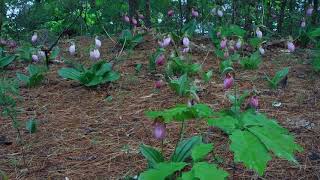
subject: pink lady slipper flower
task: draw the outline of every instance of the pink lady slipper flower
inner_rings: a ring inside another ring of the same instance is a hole
[[[137,21],[134,17],[131,19],[131,21],[134,26],[137,26],[138,22]]]
[[[312,5],[311,6],[311,3],[306,11],[306,15],[308,16],[312,16],[312,14],[314,9]]]
[[[188,37],[184,37],[182,43],[183,41],[183,45],[186,47],[189,47],[190,43],[190,41]]]
[[[220,43],[220,45],[221,49],[225,49],[227,45],[227,39],[225,38],[224,37]]]
[[[168,16],[171,17],[174,15],[174,10],[170,9],[167,13]]]
[[[100,53],[98,49],[94,49],[93,51],[90,51],[90,58],[93,60],[98,60],[100,57]]]
[[[263,47],[261,46],[260,45],[259,50],[260,54],[263,55],[265,54],[265,51]]]
[[[219,39],[221,35],[221,32],[219,30],[216,34],[216,35]]]
[[[289,41],[288,43],[287,41],[287,47],[289,51],[290,52],[294,52],[295,50],[295,44],[294,46],[293,42]]]
[[[70,47],[69,48],[69,52],[71,56],[74,56],[76,51],[75,43],[73,42],[72,42]]]
[[[231,74],[229,73],[227,73],[224,80],[224,89],[226,90],[232,87],[232,86],[234,82],[234,80]]]
[[[224,58],[228,58],[229,56],[229,51],[227,49],[224,53]]]
[[[130,19],[126,14],[123,18],[123,19],[126,23],[130,23]]]
[[[163,83],[163,81],[161,80],[159,80],[155,82],[155,87],[156,89],[160,89],[162,87]]]
[[[256,36],[261,39],[263,35],[261,31],[260,32],[260,28],[257,28],[256,31]]]
[[[36,55],[32,55],[32,61],[34,62],[38,62],[39,61],[39,57]]]
[[[188,47],[184,47],[186,48],[183,48],[182,52],[184,53],[188,53],[190,50],[190,48]]]
[[[238,39],[238,40],[235,46],[237,49],[241,49],[242,43],[241,39]]]
[[[197,11],[192,8],[191,13],[193,17],[198,17],[199,16],[199,12]]]
[[[163,48],[164,48],[170,45],[171,41],[171,38],[170,37],[166,37],[168,38],[164,38],[161,42],[160,40],[158,43],[162,49]]]
[[[2,46],[6,46],[7,42],[6,40],[1,38],[0,41],[0,45]]]
[[[249,105],[253,108],[256,109],[258,109],[259,105],[259,101],[257,96],[252,96],[250,99]]]
[[[156,65],[160,66],[164,65],[165,61],[165,57],[164,54],[162,54],[158,56],[156,60]]]
[[[139,19],[144,19],[144,15],[142,14],[138,14]]]
[[[99,41],[98,36],[96,36],[95,39],[95,46],[96,48],[100,48],[102,44],[100,40]]]
[[[38,56],[40,59],[44,59],[46,56],[44,51],[38,51]]]
[[[165,138],[166,134],[166,128],[164,123],[162,122],[157,122],[157,120],[154,124],[154,129],[153,133],[155,138],[158,140],[163,140]]]
[[[37,32],[34,32],[33,36],[31,38],[32,43],[35,43],[37,41],[38,37]]]
[[[305,28],[306,24],[305,18],[303,18],[301,22],[301,28]]]

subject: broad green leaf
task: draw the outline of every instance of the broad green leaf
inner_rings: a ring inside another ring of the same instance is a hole
[[[196,145],[192,150],[192,152],[191,156],[194,162],[195,161],[199,161],[205,158],[213,149],[213,144],[204,144],[203,143]]]
[[[37,128],[37,124],[36,120],[32,119],[31,119],[27,121],[26,124],[26,129],[27,129],[30,134],[31,132],[31,134],[36,132]]]
[[[120,74],[118,72],[112,71],[110,72],[104,77],[103,81],[106,82],[113,82],[119,79],[120,78]]]
[[[177,79],[174,79],[169,82],[169,84],[172,90],[173,89],[179,96],[183,96],[187,95],[190,89],[190,82],[189,82],[187,74],[185,74],[183,75]]]
[[[193,113],[195,118],[206,118],[210,117],[214,115],[214,113],[210,107],[208,105],[204,104],[196,104],[192,106],[191,107],[190,109]]]
[[[29,81],[29,77],[21,73],[16,73],[18,79],[24,83],[27,84]]]
[[[249,43],[252,47],[257,48],[259,47],[262,42],[262,39],[255,37],[256,38],[251,38],[249,39]]]
[[[159,163],[164,162],[164,158],[162,154],[160,153],[162,152],[160,152],[154,148],[153,147],[142,144],[141,146],[140,144],[140,151],[142,154],[147,160],[151,168],[153,168]]]
[[[320,37],[320,27],[318,28],[317,28],[309,32],[308,35],[313,38]]]
[[[220,63],[220,68],[221,72],[225,73],[226,72],[230,71],[232,69],[233,71],[232,65],[233,67],[233,65],[232,61],[228,60],[225,60]]]
[[[177,171],[179,171],[183,169],[187,164],[188,163],[180,162],[168,162],[164,163],[158,163],[154,169],[150,169],[140,174],[139,179],[140,180],[165,180],[165,178],[171,175]]]
[[[238,127],[240,125],[238,125],[239,123],[237,119],[232,117],[233,116],[222,116],[214,119],[212,118],[207,120],[209,126],[214,126],[219,128],[228,134],[230,134],[235,131]]]
[[[172,108],[161,111],[147,111],[145,114],[148,118],[153,119],[159,118],[163,119],[166,123],[168,123],[175,120],[177,121],[181,121],[194,118],[194,116],[190,111],[188,106],[183,104],[184,105],[178,105]]]
[[[205,82],[209,82],[213,75],[213,71],[211,70],[205,73],[203,73],[202,77]]]
[[[173,154],[171,158],[171,161],[174,162],[182,162],[184,161],[191,156],[192,150],[195,146],[201,143],[202,143],[202,137],[200,136],[194,136],[190,138],[182,141],[178,143],[178,145]]]
[[[268,161],[272,159],[263,143],[253,134],[251,132],[245,131],[237,130],[235,131],[234,131],[230,137],[229,137],[231,141],[230,148],[234,153],[234,158],[235,162],[243,162],[246,167],[252,169],[253,169],[258,172],[260,176],[263,175],[267,166]]]
[[[1,58],[0,59],[0,68],[3,68],[13,62],[16,58],[16,56],[6,56]]]
[[[270,80],[270,79],[268,80],[271,87],[276,88],[280,82],[282,80],[286,77],[289,72],[289,68],[287,67],[277,72],[274,77]]]
[[[215,164],[210,164],[206,162],[199,162],[195,164],[194,165],[192,169],[194,176],[195,177],[201,180],[213,180],[211,179],[219,180],[223,180],[227,178],[229,174],[225,171],[217,168]]]
[[[61,77],[66,79],[77,80],[79,81],[81,76],[81,73],[77,70],[73,68],[61,68],[58,72],[58,73]]]
[[[95,76],[102,76],[106,73],[111,71],[112,69],[112,65],[109,63],[104,63],[104,65],[103,63],[99,69],[97,69],[97,70],[95,74],[97,75]]]
[[[258,137],[262,143],[266,146],[268,150],[272,151],[275,155],[279,157],[284,158],[295,163],[298,163],[295,158],[294,153],[303,151],[303,148],[294,142],[294,137],[288,134],[285,134],[281,131],[277,131],[277,130],[264,127],[252,127],[248,129],[248,130]]]

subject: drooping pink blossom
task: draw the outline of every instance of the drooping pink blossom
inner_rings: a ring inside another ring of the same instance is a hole
[[[35,43],[37,41],[38,37],[37,33],[35,31],[31,38],[32,43]]]
[[[94,49],[93,51],[90,51],[90,58],[93,60],[99,60],[100,56],[100,53],[98,49]]]
[[[241,49],[242,43],[242,42],[239,38],[236,44],[236,48],[238,49]]]
[[[190,50],[190,48],[188,47],[184,47],[186,48],[183,48],[182,52],[184,53],[188,53]]]
[[[34,62],[38,62],[39,61],[39,57],[36,55],[32,55],[32,61]]]
[[[69,52],[71,56],[75,55],[76,49],[75,44],[73,41],[69,48]]]
[[[199,12],[196,10],[194,10],[193,7],[191,11],[192,17],[198,17],[199,16]]]
[[[163,140],[165,138],[166,134],[166,128],[164,123],[160,122],[156,122],[154,125],[154,129],[153,133],[155,138],[158,140]]]
[[[98,36],[96,36],[95,39],[95,46],[96,48],[100,48],[102,44],[100,40],[99,41]]]
[[[223,11],[219,9],[217,11],[217,15],[220,17],[224,16],[223,15]]]
[[[189,47],[190,43],[190,41],[188,37],[184,37],[182,43],[183,41],[183,45],[186,47]]]
[[[134,17],[131,19],[131,21],[134,26],[137,26],[138,22],[137,21]]]
[[[171,42],[171,38],[169,37],[164,38],[162,41],[160,41],[158,42],[160,46],[160,47],[164,48],[170,45]]]
[[[144,15],[142,14],[138,14],[139,19],[144,19]]]
[[[171,17],[174,15],[174,10],[170,9],[167,13],[168,16]]]
[[[301,28],[305,28],[306,24],[305,18],[303,18],[301,22]]]
[[[123,18],[126,23],[130,23],[130,19],[126,14]]]
[[[220,45],[221,49],[225,49],[227,45],[227,39],[225,38],[223,38],[220,43]]]
[[[160,89],[162,87],[163,83],[163,81],[161,80],[159,80],[155,82],[155,87],[156,89]]]
[[[232,86],[234,82],[234,78],[233,80],[232,74],[231,76],[228,72],[228,74],[226,74],[224,81],[224,89],[226,90],[232,87]]]
[[[156,65],[160,66],[164,65],[165,61],[165,57],[164,54],[162,54],[158,56],[156,60]]]
[[[249,105],[253,108],[256,109],[259,107],[259,101],[257,96],[252,96],[250,99]]]
[[[295,50],[295,44],[294,46],[293,42],[289,41],[287,44],[287,49],[288,47],[289,52],[294,52]]]
[[[308,16],[312,16],[313,11],[314,9],[312,5],[309,5],[308,9],[306,11],[306,15]]]
[[[227,49],[224,53],[224,58],[228,58],[229,56],[229,51]]]
[[[261,46],[260,45],[259,50],[260,54],[263,55],[265,54],[265,51],[263,47]]]
[[[258,28],[256,30],[256,35],[258,38],[262,38],[263,35],[261,30]]]
[[[219,39],[221,35],[221,32],[219,30],[216,34],[216,35]]]

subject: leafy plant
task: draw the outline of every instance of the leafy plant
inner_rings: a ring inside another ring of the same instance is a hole
[[[132,49],[142,42],[143,40],[143,34],[139,34],[133,35],[129,29],[125,29],[127,30],[123,30],[119,38],[119,40],[120,44],[126,48],[127,49]]]
[[[312,61],[312,67],[315,72],[320,72],[320,53],[318,53],[314,58]]]
[[[26,128],[30,134],[35,133],[37,130],[37,123],[35,119],[29,119],[26,123]]]
[[[166,78],[170,77],[179,76],[184,75],[182,74],[187,74],[187,76],[191,76],[201,72],[202,70],[202,68],[200,64],[194,63],[189,63],[180,59],[179,57],[173,57],[167,64],[167,66],[165,72]]]
[[[18,59],[26,62],[31,62],[32,60],[32,54],[35,50],[35,48],[34,48],[29,44],[24,44],[23,46],[18,49],[18,54],[17,52],[18,58]]]
[[[17,57],[14,55],[8,55],[10,56],[1,57],[0,60],[0,68],[4,68],[5,67],[14,61]]]
[[[269,86],[274,89],[276,89],[281,81],[287,76],[289,72],[289,68],[287,67],[277,72],[273,78],[271,80],[266,74],[267,81],[269,82]]]
[[[165,52],[165,49],[161,48],[157,48],[156,52],[151,55],[149,59],[149,71],[154,72],[156,69],[156,60],[161,54]]]
[[[244,57],[240,62],[241,66],[246,69],[257,69],[261,63],[261,57],[259,53],[260,52],[256,52],[250,55],[252,56],[249,57]]]
[[[249,95],[249,94],[246,90],[242,95],[238,96],[232,95],[233,94],[228,94],[228,98],[230,101],[232,105],[230,109],[232,112],[236,114],[240,112],[241,108],[241,106]]]
[[[180,77],[176,79],[172,79],[169,81],[169,85],[179,96],[183,96],[192,95],[196,94],[197,88],[188,78],[187,74],[185,74]]]
[[[209,82],[213,75],[213,72],[214,71],[210,70],[209,71],[202,74],[202,77],[205,82]]]
[[[228,134],[231,141],[230,148],[234,153],[235,162],[243,162],[246,167],[257,171],[259,175],[263,175],[264,172],[267,166],[268,161],[272,159],[270,152],[279,157],[284,158],[295,163],[297,163],[294,157],[294,152],[300,152],[304,149],[294,142],[294,138],[286,129],[282,127],[274,120],[269,119],[265,115],[248,110],[239,116],[229,113],[225,111],[220,113],[216,118],[208,118],[208,124],[219,128]]]
[[[38,85],[40,85],[44,78],[44,75],[46,71],[46,68],[42,67],[43,66],[38,66],[30,64],[27,69],[28,69],[29,75],[30,76],[25,75],[21,73],[17,73],[17,78],[29,87],[34,87]]]
[[[58,72],[58,73],[62,78],[74,80],[78,81],[83,85],[89,87],[91,87],[103,84],[110,82],[113,82],[119,79],[120,77],[119,73],[116,72],[112,70],[112,66],[111,64],[104,61],[99,61],[91,66],[90,68],[85,68],[81,66],[83,68],[61,68]]]

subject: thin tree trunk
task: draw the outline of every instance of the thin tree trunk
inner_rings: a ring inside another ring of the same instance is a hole
[[[318,0],[314,0],[314,11],[312,19],[312,23],[315,27],[317,25],[318,21],[318,13],[319,1]]]
[[[272,0],[269,0],[267,4],[267,12],[266,16],[267,14],[266,18],[267,16],[266,21],[267,21],[266,24],[268,28],[272,30],[273,29],[272,24]]]
[[[145,20],[146,26],[147,28],[151,28],[151,11],[150,4],[150,0],[146,0],[145,5],[145,16],[146,14]]]
[[[129,13],[130,17],[137,17],[137,11],[139,6],[138,1],[139,0],[129,0]]]
[[[0,0],[0,37],[2,35],[1,33],[2,31],[1,32],[2,28],[3,22],[5,14],[5,5],[4,0]]]
[[[237,7],[236,2],[237,4],[237,0],[233,0],[232,3],[232,10],[233,8],[232,15],[232,24],[235,24],[235,20],[237,8],[235,7]]]
[[[189,22],[190,20],[191,8],[192,10],[193,5],[193,1],[191,0],[187,0],[186,9],[186,15],[185,13],[186,18],[186,22]]]
[[[180,33],[181,33],[183,26],[183,17],[184,19],[183,14],[182,2],[183,1],[179,0],[179,4],[180,16]]]
[[[278,23],[277,29],[280,34],[282,31],[282,26],[284,18],[286,5],[287,4],[287,0],[283,0],[281,5],[280,14],[279,18]]]

